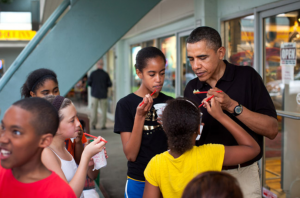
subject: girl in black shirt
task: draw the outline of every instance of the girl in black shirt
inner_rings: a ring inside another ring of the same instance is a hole
[[[123,150],[128,160],[128,177],[125,192],[125,197],[143,197],[143,193],[145,184],[144,171],[148,163],[152,157],[167,150],[167,138],[161,126],[157,121],[157,115],[153,105],[159,103],[163,103],[172,98],[160,92],[164,83],[165,73],[165,68],[166,60],[164,54],[158,49],[154,47],[146,47],[139,51],[136,58],[136,72],[141,80],[141,85],[137,91],[126,96],[118,101],[115,116],[115,121],[114,132],[121,135]],[[156,90],[156,91],[151,97],[150,94]]]

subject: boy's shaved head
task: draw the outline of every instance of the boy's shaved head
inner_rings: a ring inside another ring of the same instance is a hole
[[[53,135],[54,136],[55,135],[59,125],[59,120],[58,113],[51,103],[44,99],[42,98],[34,97],[32,98],[26,98],[18,101],[13,104],[13,106],[16,106],[21,108],[27,111],[32,113],[32,117],[30,122],[35,129],[35,132],[39,135],[41,135],[49,133]]]

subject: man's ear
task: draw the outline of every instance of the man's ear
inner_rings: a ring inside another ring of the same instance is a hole
[[[48,147],[51,144],[53,139],[53,135],[49,133],[42,135],[40,139],[39,146],[39,147],[44,148]]]
[[[225,47],[221,47],[218,49],[219,53],[218,56],[219,54],[219,59],[222,60],[223,60],[226,53],[226,48]]]
[[[139,77],[142,81],[143,76],[142,72],[138,69],[136,69],[136,73]]]
[[[34,92],[30,91],[31,98],[32,97],[36,97],[36,94]]]

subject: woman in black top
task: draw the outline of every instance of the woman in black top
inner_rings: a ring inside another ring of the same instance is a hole
[[[144,171],[148,163],[152,157],[167,150],[167,138],[161,126],[157,121],[157,115],[153,105],[159,103],[163,103],[172,98],[160,92],[164,83],[165,73],[165,68],[166,60],[164,54],[158,49],[154,47],[146,47],[139,51],[136,58],[136,72],[141,80],[141,85],[137,91],[126,96],[118,101],[115,116],[115,121],[114,132],[121,135],[123,150],[128,160],[128,177],[125,192],[125,197],[143,197],[143,194],[145,183]],[[151,97],[150,94],[156,90],[156,91]]]

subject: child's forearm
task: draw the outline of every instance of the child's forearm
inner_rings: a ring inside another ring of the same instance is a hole
[[[97,177],[100,171],[101,170],[94,170],[93,172],[93,166],[90,166],[88,169],[88,173],[87,174],[90,179],[95,180]]]
[[[140,149],[142,139],[142,135],[145,119],[145,117],[135,116],[135,119],[133,129],[128,140],[123,147],[124,152],[126,156],[129,161],[135,161],[137,156]]]
[[[238,144],[241,145],[252,147],[259,148],[259,146],[255,140],[238,124],[225,114],[219,119],[218,120],[234,137]]]
[[[84,156],[81,157],[81,161],[76,172],[74,176],[70,182],[69,184],[75,193],[77,197],[81,197],[80,196],[83,190],[87,174],[88,168],[88,164],[90,159],[89,159]]]

